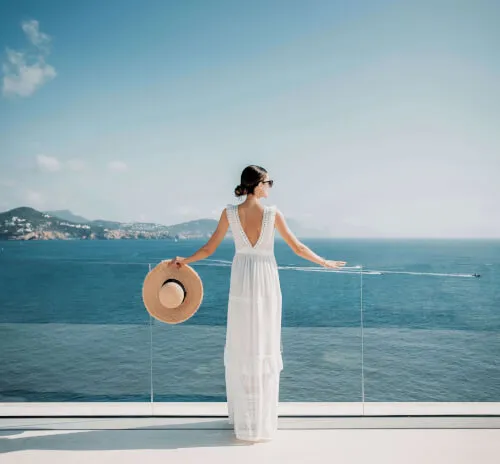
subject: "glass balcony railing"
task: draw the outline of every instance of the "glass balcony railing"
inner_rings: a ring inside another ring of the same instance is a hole
[[[407,271],[389,271],[380,279],[365,279],[363,287],[364,307],[364,375],[365,401],[374,402],[488,402],[500,400],[500,372],[496,365],[500,347],[500,318],[492,294],[492,275],[488,273],[476,279],[473,272],[449,272],[445,269],[438,270],[419,265],[407,266]]]
[[[0,401],[54,402],[95,401],[150,401],[150,318],[141,308],[141,296],[136,287],[148,269],[147,265],[105,260],[71,259],[55,259],[47,258],[25,259],[2,266],[1,321],[1,360]]]
[[[280,403],[350,403],[447,402],[500,402],[500,374],[496,364],[500,350],[497,267],[485,259],[480,278],[474,276],[477,265],[451,263],[452,245],[419,242],[405,243],[358,241],[315,241],[308,243],[319,254],[348,261],[346,268],[339,271],[322,269],[297,257],[281,242],[275,242],[283,298],[282,331],[283,369],[280,382]],[[225,241],[213,257],[193,264],[204,284],[204,301],[194,316],[184,323],[170,326],[151,317],[142,303],[142,283],[149,269],[165,258],[190,255],[202,243],[146,241],[120,241],[112,242],[4,242],[0,256],[0,403],[58,402],[226,402],[223,356],[227,321],[227,302],[233,245]],[[496,241],[489,250],[497,253],[500,247]],[[400,250],[411,248],[405,257]],[[434,259],[422,258],[423,254],[432,255]]]

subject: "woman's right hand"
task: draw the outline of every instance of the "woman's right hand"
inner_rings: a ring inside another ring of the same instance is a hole
[[[330,268],[338,269],[344,266],[345,266],[346,262],[342,261],[326,260],[325,259],[323,266],[323,267]]]
[[[174,266],[179,269],[181,267],[186,265],[185,261],[186,259],[187,258],[175,256],[177,257],[167,261],[169,267],[173,267]]]

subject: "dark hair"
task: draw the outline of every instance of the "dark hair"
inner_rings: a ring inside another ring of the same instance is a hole
[[[263,167],[255,165],[249,165],[242,171],[241,176],[241,182],[235,189],[235,195],[238,197],[244,195],[253,194],[255,188],[259,183],[265,179],[267,172]]]

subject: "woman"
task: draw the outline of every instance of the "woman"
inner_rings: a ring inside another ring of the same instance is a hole
[[[283,214],[274,206],[263,206],[259,199],[267,198],[273,182],[264,168],[251,164],[242,171],[240,184],[234,189],[237,197],[247,195],[242,205],[228,205],[222,213],[217,228],[208,242],[191,256],[187,258],[177,257],[171,261],[170,265],[182,266],[206,258],[214,253],[231,226],[236,251],[232,262],[228,306],[226,341],[224,352],[225,375],[229,422],[233,424],[236,437],[241,440],[256,442],[272,439],[277,429],[280,372],[283,368],[281,342],[281,325],[282,297],[276,260],[274,254],[275,228],[294,252],[299,256],[328,268],[340,268],[347,262],[327,260],[319,256],[298,240],[288,227]]]

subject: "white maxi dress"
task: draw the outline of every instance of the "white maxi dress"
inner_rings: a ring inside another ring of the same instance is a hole
[[[235,245],[235,254],[232,262],[228,306],[226,340],[224,351],[225,376],[229,423],[233,424],[236,437],[244,440],[257,441],[272,439],[277,430],[280,374],[283,368],[281,331],[282,297],[277,264],[274,254],[274,243],[276,206],[265,206],[261,232],[256,245],[252,246],[242,227],[238,213],[237,205],[229,204],[226,210]]]

